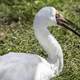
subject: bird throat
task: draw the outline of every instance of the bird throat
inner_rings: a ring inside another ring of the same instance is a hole
[[[58,50],[57,44],[59,46],[57,41],[54,36],[51,35],[49,31],[46,27],[42,28],[35,28],[35,35],[40,44],[46,52],[47,55],[48,53],[48,62],[50,63],[54,63],[52,64],[56,63],[57,60]]]

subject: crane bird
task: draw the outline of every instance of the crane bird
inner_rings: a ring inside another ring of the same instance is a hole
[[[29,54],[23,53],[19,54],[14,52],[9,52],[8,54],[1,56],[0,57],[0,80],[48,80],[53,77],[54,77],[60,73],[62,71],[63,67],[63,52],[60,45],[53,35],[51,34],[50,33],[47,28],[49,27],[47,26],[52,26],[59,25],[63,26],[68,29],[70,30],[79,36],[80,36],[80,34],[70,27],[70,25],[73,23],[63,17],[54,7],[45,7],[43,8],[36,14],[33,25],[34,29],[35,35],[39,42],[46,52],[46,53],[48,56],[47,60],[40,56],[35,54]]]

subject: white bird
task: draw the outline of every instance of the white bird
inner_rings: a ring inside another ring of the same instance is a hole
[[[43,8],[37,13],[35,17],[33,26],[34,28],[35,35],[39,42],[46,52],[47,55],[48,53],[48,57],[47,60],[42,57],[38,56],[40,55],[32,54],[20,53],[20,54],[13,52],[9,52],[8,54],[1,56],[0,57],[0,80],[48,80],[53,77],[54,77],[60,73],[62,71],[63,67],[63,53],[60,45],[53,35],[51,34],[50,33],[47,28],[49,27],[47,26],[54,26],[58,24],[59,25],[60,25],[64,26],[69,29],[75,33],[78,33],[76,32],[66,25],[69,24],[70,26],[70,22],[68,20],[64,19],[64,17],[59,14],[57,10],[53,7],[45,7]]]

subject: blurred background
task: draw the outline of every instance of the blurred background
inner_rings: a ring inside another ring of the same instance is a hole
[[[62,14],[68,19],[75,23],[77,25],[78,25],[77,29],[80,33],[80,0],[0,0],[0,55],[7,54],[9,52],[18,52],[33,53],[33,54],[35,53],[41,56],[46,57],[43,53],[45,52],[39,44],[35,37],[33,27],[33,20],[35,15],[39,9],[40,9],[45,6],[52,6],[56,8]],[[63,72],[59,75],[61,76],[56,77],[55,80],[80,80],[80,37],[76,36],[76,35],[69,31],[64,28],[60,27],[54,27],[49,28],[49,30],[57,39],[61,45],[62,48],[64,53],[64,67]]]

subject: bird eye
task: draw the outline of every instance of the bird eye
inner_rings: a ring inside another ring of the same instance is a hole
[[[60,18],[60,14],[56,14],[56,19],[59,19]]]

